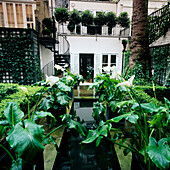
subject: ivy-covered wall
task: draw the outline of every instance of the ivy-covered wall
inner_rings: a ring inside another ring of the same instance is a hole
[[[36,32],[34,30],[30,29],[8,28],[0,28],[0,82],[3,83],[9,83],[28,84],[26,85],[31,84],[39,80],[41,76],[40,75],[40,62],[39,51],[38,36]]]

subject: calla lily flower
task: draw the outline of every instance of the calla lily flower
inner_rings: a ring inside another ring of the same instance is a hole
[[[68,81],[71,80],[73,81],[74,80],[71,76],[67,76],[67,79]]]
[[[70,65],[66,63],[63,67],[66,68]]]
[[[108,66],[104,67],[103,68],[103,69],[105,73],[109,73],[110,71],[110,67]]]
[[[29,95],[28,91],[26,87],[18,87],[27,95]]]
[[[126,86],[130,87],[134,84],[132,84],[135,77],[135,75],[132,76],[132,77],[128,79],[129,80],[118,84],[117,86]]]
[[[62,66],[55,64],[55,66],[54,67],[58,70],[64,71],[65,70]]]
[[[53,76],[49,76],[49,78],[46,74],[46,83],[49,83],[51,87],[59,81],[59,77]]]
[[[111,74],[110,78],[114,79],[117,78],[119,74],[117,69],[114,65],[113,67],[112,65],[111,70],[112,71]],[[120,78],[118,78],[118,79],[119,79]]]

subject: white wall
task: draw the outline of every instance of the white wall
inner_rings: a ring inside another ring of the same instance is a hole
[[[46,48],[42,45],[40,45],[40,59],[41,63],[40,63],[41,65],[41,69],[47,64],[51,61],[54,60],[53,53],[51,52],[52,51]]]
[[[79,54],[81,53],[88,54],[94,54],[94,76],[98,71],[98,65],[100,68],[100,72],[102,68],[102,54],[115,54],[117,55],[116,60],[116,65],[119,71],[119,73],[121,73],[122,59],[122,52],[123,48],[122,43],[122,39],[119,40],[119,38],[113,37],[96,37],[88,36],[90,37],[78,36],[68,36],[68,38],[67,38],[70,44],[71,62],[71,71],[75,73],[79,73]]]
[[[97,1],[97,2],[80,1],[73,1],[71,0],[70,3],[69,10],[71,10],[71,12],[74,8],[80,11],[83,11],[89,9],[87,10],[96,11],[103,11],[108,12],[112,11],[116,13],[116,3],[111,3],[106,1],[104,2]]]

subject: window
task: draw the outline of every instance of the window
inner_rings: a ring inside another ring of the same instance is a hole
[[[20,4],[16,4],[16,11],[17,23],[17,27],[22,28],[24,28],[23,15],[22,9],[22,5]]]
[[[32,9],[32,5],[26,5],[26,12],[27,26],[29,28],[33,28],[33,16]]]
[[[4,27],[4,21],[3,10],[2,3],[0,3],[0,27]]]
[[[107,66],[112,67],[112,66],[116,66],[116,55],[114,54],[103,54],[102,59],[102,68]]]
[[[8,3],[6,4],[7,10],[8,26],[10,27],[15,27],[15,23],[14,16],[13,4],[12,3]]]

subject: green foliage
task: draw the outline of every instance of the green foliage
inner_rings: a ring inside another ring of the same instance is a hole
[[[54,12],[55,18],[57,22],[62,23],[60,24],[66,23],[67,20],[68,22],[69,16],[68,9],[64,8],[56,8]]]
[[[69,22],[75,25],[79,24],[81,21],[81,19],[79,11],[75,9],[72,10],[74,11],[70,11],[69,14]]]
[[[170,99],[170,88],[168,88],[164,86],[155,86],[155,91],[157,100],[158,100],[162,102],[164,101],[164,97],[168,99],[169,101]],[[154,97],[155,97],[154,95],[153,86],[135,86],[136,91],[137,90],[141,90],[148,94],[149,96]]]
[[[17,84],[13,84],[7,83],[6,84],[0,83],[0,102],[7,97],[7,96],[17,92],[18,90],[19,92],[18,88],[18,85]]]
[[[116,26],[116,20],[117,22],[116,14],[112,12],[108,12],[106,15],[106,25],[110,28],[112,28]]]
[[[43,25],[48,29],[51,31],[53,30],[53,22],[51,18],[44,18],[42,21]]]
[[[26,97],[24,93],[21,89],[17,88],[17,89],[16,93],[11,94],[5,97],[5,99],[0,102],[0,117],[2,117],[4,111],[7,106],[7,103],[10,102],[17,102],[17,103],[21,108],[24,112],[25,114],[27,111],[27,101]],[[35,94],[43,88],[41,87],[36,87],[24,86],[27,87],[30,98],[31,104],[32,107],[35,104],[38,97],[38,96]],[[20,86],[16,84],[13,85],[11,85],[11,88],[13,88],[13,86],[18,87]],[[4,84],[5,87],[9,88],[8,84]],[[1,86],[3,85],[2,83]]]
[[[75,24],[71,22],[69,22],[69,25],[68,23],[67,27],[70,32],[73,32],[75,29]]]
[[[130,18],[128,17],[128,13],[127,12],[124,12],[120,13],[120,14],[117,19],[118,24],[123,27],[126,28],[128,28],[130,24]]]
[[[42,32],[43,35],[50,35],[51,33],[52,32],[48,29],[43,29]]]
[[[31,84],[36,81],[35,80],[40,78],[41,73],[40,72],[40,63],[38,54],[35,55],[34,51],[34,47],[32,33],[33,33],[31,29],[24,29],[20,30],[16,30],[15,32],[11,30],[7,30],[7,31],[3,38],[0,38],[0,43],[2,48],[0,50],[1,63],[0,80],[2,82],[9,82],[23,84]],[[14,33],[19,32],[19,35]]]
[[[94,24],[98,26],[102,26],[106,24],[106,17],[105,12],[101,12],[97,13],[96,17],[94,17]]]
[[[158,168],[163,169],[167,169],[169,168],[170,160],[170,148],[167,143],[168,143],[168,139],[166,138],[161,139],[157,142],[152,136],[149,140],[149,144],[147,148],[147,152],[152,161],[155,163]]]
[[[86,10],[82,12],[81,15],[81,21],[83,26],[88,26],[93,24],[93,20],[94,20],[92,12],[90,10]]]

